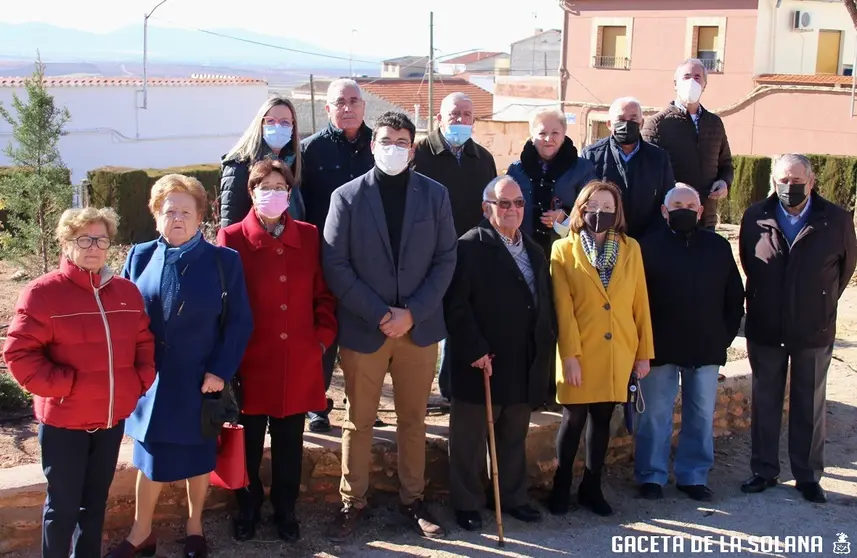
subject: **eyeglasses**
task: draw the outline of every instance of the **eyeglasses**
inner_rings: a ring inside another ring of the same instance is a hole
[[[405,139],[401,139],[394,142],[388,139],[383,139],[378,141],[378,144],[384,147],[388,147],[394,145],[397,147],[405,149],[409,149],[411,145],[410,141]]]
[[[362,99],[354,98],[347,100],[340,98],[335,101],[328,103],[338,109],[343,109],[346,105],[352,108],[359,106],[363,101]]]
[[[293,126],[291,121],[287,119],[282,119],[278,120],[271,117],[265,117],[262,122],[266,125],[273,126],[278,124],[283,127],[287,127],[292,128]]]
[[[513,206],[519,209],[525,207],[525,201],[522,197],[514,200],[484,200],[490,204],[495,205],[504,210],[510,210]]]
[[[98,249],[107,250],[111,245],[111,240],[107,237],[81,236],[73,239],[78,247],[82,249],[89,249],[94,243]]]

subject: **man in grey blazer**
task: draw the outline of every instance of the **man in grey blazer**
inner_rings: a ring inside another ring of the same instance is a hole
[[[396,411],[401,510],[416,531],[426,537],[443,537],[443,529],[423,505],[425,457],[425,411],[436,369],[438,342],[446,337],[442,300],[453,276],[457,254],[457,238],[447,190],[441,184],[407,168],[414,152],[415,126],[404,113],[387,112],[378,119],[370,143],[375,162],[374,169],[334,190],[324,230],[323,260],[326,282],[339,301],[338,310],[340,352],[347,402],[343,434],[341,494],[343,505],[329,527],[328,538],[340,542],[352,536],[367,500],[373,430],[385,376],[389,370],[392,378]]]

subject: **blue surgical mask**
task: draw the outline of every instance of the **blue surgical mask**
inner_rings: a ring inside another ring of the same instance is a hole
[[[472,134],[472,125],[456,124],[450,124],[443,133],[446,140],[453,146],[460,146],[470,139]]]
[[[263,125],[263,139],[270,148],[276,150],[280,150],[292,140],[292,126],[275,125]]]

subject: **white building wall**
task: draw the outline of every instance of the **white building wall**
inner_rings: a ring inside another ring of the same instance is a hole
[[[780,7],[775,8],[776,0],[759,0],[755,61],[755,74],[815,74],[819,30],[841,30],[843,35],[839,73],[841,74],[844,66],[853,65],[857,43],[857,33],[842,2],[825,0],[782,0]],[[811,29],[805,31],[793,30],[793,24],[795,11],[809,12],[812,16]]]
[[[71,170],[74,184],[86,177],[87,171],[104,166],[116,166],[138,168],[162,168],[186,165],[218,163],[221,157],[237,140],[251,121],[268,94],[266,84],[255,85],[149,86],[148,91],[148,109],[141,109],[142,87],[49,87],[57,105],[69,108],[71,118],[66,127],[68,134],[60,140],[60,152],[65,163]],[[0,102],[10,110],[13,93],[26,98],[24,88],[0,87]],[[0,124],[0,145],[5,146],[11,139],[11,126],[3,120]],[[12,164],[0,152],[0,167]]]

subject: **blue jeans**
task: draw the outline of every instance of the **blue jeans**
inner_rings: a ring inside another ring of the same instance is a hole
[[[650,373],[640,381],[641,389],[645,402],[645,411],[639,415],[635,439],[635,476],[638,484],[651,483],[663,486],[667,483],[673,424],[673,412],[681,373],[682,403],[682,420],[674,466],[677,485],[706,485],[708,472],[714,461],[713,426],[719,369],[719,365],[709,365],[696,368],[685,368],[673,365],[651,367]]]

